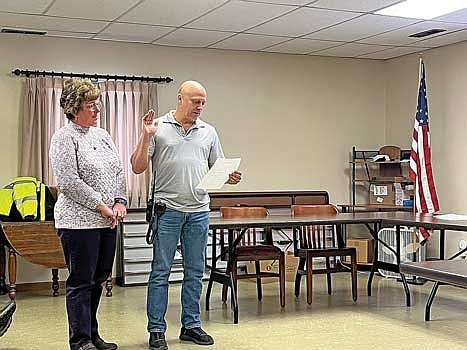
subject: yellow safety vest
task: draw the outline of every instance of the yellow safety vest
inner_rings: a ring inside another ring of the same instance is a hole
[[[17,177],[10,183],[0,190],[0,215],[9,216],[11,212],[12,206],[14,204],[22,219],[29,221],[38,220],[45,221],[45,185],[39,181],[34,177]]]

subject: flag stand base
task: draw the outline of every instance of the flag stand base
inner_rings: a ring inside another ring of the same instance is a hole
[[[415,276],[411,278],[406,278],[406,280],[408,284],[417,285],[424,285],[427,281],[426,279],[419,277]],[[402,280],[401,278],[397,278],[398,283],[399,282],[402,282]]]

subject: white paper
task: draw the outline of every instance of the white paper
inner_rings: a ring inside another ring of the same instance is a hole
[[[207,174],[204,177],[201,181],[196,187],[197,188],[206,190],[211,189],[220,189],[225,184],[228,179],[230,174],[239,169],[241,158],[218,158]]]
[[[376,196],[387,196],[388,194],[388,190],[387,185],[375,185],[374,194]]]
[[[388,155],[380,154],[373,156],[373,160],[374,162],[383,161],[390,161],[390,159]]]
[[[436,215],[433,216],[436,218],[442,220],[467,220],[467,215],[462,215],[450,213],[446,214]]]

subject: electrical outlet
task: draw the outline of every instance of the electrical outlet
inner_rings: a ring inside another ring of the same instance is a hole
[[[458,244],[459,250],[463,250],[463,249],[467,248],[467,241],[463,239],[460,239]]]
[[[463,250],[467,248],[467,241],[463,239],[460,239],[458,244],[459,248],[459,251]],[[459,257],[462,259],[466,259],[466,254],[465,252]]]

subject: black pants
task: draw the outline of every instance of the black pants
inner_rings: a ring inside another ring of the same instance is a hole
[[[98,334],[97,311],[102,292],[102,284],[111,273],[115,253],[116,229],[103,228],[99,229],[59,229],[58,233],[60,237],[69,274],[66,284],[66,303],[69,327],[69,337],[70,349],[74,350],[86,343],[90,343]]]

